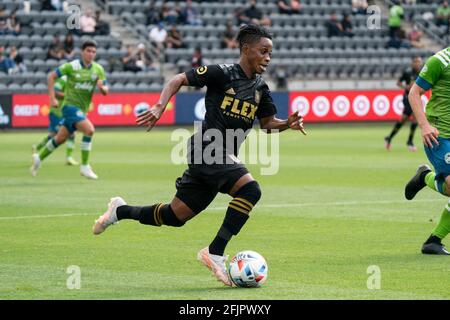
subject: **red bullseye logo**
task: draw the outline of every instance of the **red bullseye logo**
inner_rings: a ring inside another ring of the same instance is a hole
[[[389,111],[390,106],[390,102],[388,98],[387,97],[383,95],[378,95],[373,101],[373,110],[377,116],[382,116],[386,115]]]
[[[394,98],[393,103],[393,108],[394,112],[398,115],[402,115],[404,109],[403,96],[404,95],[398,95]]]
[[[299,115],[304,116],[308,114],[309,112],[310,106],[309,102],[307,98],[303,96],[298,96],[292,101],[291,105],[291,109],[292,113],[295,113],[297,110],[299,113]]]
[[[366,96],[360,95],[356,97],[353,102],[353,110],[356,115],[360,117],[367,115],[370,109],[370,103],[369,99]]]
[[[333,111],[337,116],[342,117],[346,116],[349,112],[350,110],[350,102],[348,98],[342,95],[336,97],[333,101],[333,105],[332,106]]]
[[[330,103],[328,99],[324,96],[318,96],[318,97],[314,99],[312,106],[313,113],[318,117],[323,117],[327,115],[330,109]]]

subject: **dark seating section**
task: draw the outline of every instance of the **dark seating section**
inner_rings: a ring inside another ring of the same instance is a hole
[[[410,63],[412,57],[418,55],[426,58],[433,53],[426,49],[388,48],[387,17],[382,17],[382,29],[370,30],[367,26],[367,15],[351,15],[355,37],[328,37],[324,24],[329,18],[330,12],[336,12],[340,19],[345,12],[351,12],[351,0],[302,0],[302,15],[282,15],[277,12],[276,1],[258,0],[258,6],[272,21],[271,31],[274,35],[274,52],[268,76],[275,77],[281,69],[290,77],[298,79],[361,79],[394,78]],[[39,0],[31,0],[31,11],[27,14],[23,12],[23,7],[19,4],[17,15],[22,26],[21,35],[0,35],[0,45],[17,47],[27,67],[27,73],[8,75],[3,74],[0,78],[0,90],[18,92],[42,92],[46,90],[46,77],[48,72],[65,61],[47,60],[47,50],[55,34],[63,40],[68,31],[66,26],[67,14],[63,12],[40,11]],[[195,47],[201,46],[205,60],[211,63],[233,63],[239,58],[239,49],[221,49],[221,36],[225,29],[226,22],[232,20],[236,33],[238,29],[234,12],[247,6],[247,2],[234,0],[224,2],[219,1],[193,2],[193,5],[201,15],[204,26],[178,25],[186,47],[181,49],[165,49],[163,59],[165,65],[160,70],[170,70],[183,71],[190,68],[190,58]],[[122,71],[122,65],[120,59],[126,52],[121,40],[110,35],[92,37],[99,43],[97,61],[105,67],[113,91],[160,91],[165,80],[162,71],[135,73]],[[105,10],[118,17],[123,25],[133,30],[142,41],[148,41],[148,35],[152,25],[146,25],[145,9],[149,6],[147,1],[106,0]],[[423,19],[423,12],[435,11],[434,7],[419,5],[405,5],[406,15],[426,25],[433,33],[438,35],[443,31],[432,22]],[[1,2],[7,13],[17,8],[18,2],[14,0],[5,0]],[[74,35],[76,52],[79,53],[79,45],[88,37]],[[167,3],[170,8],[176,4],[172,0]],[[180,8],[186,4],[182,1],[177,1]],[[157,9],[162,5],[162,1],[156,1]]]

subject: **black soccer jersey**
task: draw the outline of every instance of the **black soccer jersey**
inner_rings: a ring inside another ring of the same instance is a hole
[[[404,71],[398,81],[402,83],[403,82],[404,82],[408,85],[409,85],[414,82],[417,78],[419,74],[420,70],[419,72],[417,72],[412,68],[410,67],[405,70]],[[409,90],[405,90],[405,95],[407,95],[409,94]]]
[[[273,102],[270,91],[267,85],[260,75],[257,75],[253,78],[249,79],[244,72],[239,64],[232,64],[228,65],[213,65],[203,66],[186,72],[189,85],[199,87],[207,86],[207,91],[205,97],[205,106],[206,110],[205,119],[202,124],[202,128],[203,132],[209,129],[218,129],[225,138],[227,129],[246,131],[252,127],[254,120],[274,115],[276,114],[276,108]],[[241,141],[234,143],[233,150],[227,149],[225,153],[237,155]],[[203,148],[211,142],[212,141],[203,141]]]

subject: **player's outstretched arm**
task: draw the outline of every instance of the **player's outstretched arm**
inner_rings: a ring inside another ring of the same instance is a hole
[[[415,83],[414,83],[409,93],[408,99],[410,103],[413,110],[414,115],[421,129],[422,133],[423,143],[429,147],[433,147],[433,144],[438,145],[437,138],[440,132],[436,128],[430,125],[423,110],[423,104],[421,99],[421,95],[425,93],[425,90]]]
[[[58,105],[58,101],[56,98],[54,87],[55,81],[58,77],[57,73],[53,71],[48,74],[48,92],[50,100],[50,106],[53,107],[57,107]]]
[[[97,82],[97,86],[103,95],[107,95],[109,92],[109,88],[106,84],[105,85],[103,80],[98,79]]]
[[[189,85],[187,78],[185,73],[181,73],[174,76],[164,87],[161,93],[159,100],[151,109],[144,112],[138,115],[136,122],[138,125],[147,127],[147,131],[151,130],[162,115],[168,103],[172,97],[174,95],[178,92],[183,85]]]
[[[285,120],[279,119],[274,116],[267,117],[259,119],[261,129],[268,130],[265,132],[270,133],[274,130],[278,130],[276,131],[279,132],[286,130],[290,128],[294,130],[299,130],[306,136],[306,132],[303,126],[303,117],[298,114],[298,110],[295,113],[291,115]]]

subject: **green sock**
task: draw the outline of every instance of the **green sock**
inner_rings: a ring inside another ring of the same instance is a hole
[[[425,182],[428,187],[433,190],[440,193],[438,189],[436,187],[437,183],[435,180],[435,173],[433,172],[429,172],[425,177]],[[446,182],[442,183],[442,188],[443,192],[445,192],[445,183]],[[447,196],[445,193],[441,193],[446,196]]]
[[[83,136],[81,146],[81,157],[82,165],[87,165],[88,163],[90,153],[92,146],[92,137],[88,136]]]
[[[42,149],[51,138],[50,136],[47,136],[40,141],[42,142],[39,142],[36,146],[36,150],[39,151]]]
[[[71,136],[67,139],[66,144],[66,156],[67,158],[71,157],[74,149],[75,139],[75,137]]]
[[[46,143],[45,147],[40,150],[39,154],[40,160],[43,160],[55,150],[58,146],[54,138],[52,138]]]
[[[449,205],[447,205],[442,213],[441,218],[438,224],[432,232],[432,235],[434,235],[442,239],[447,236],[450,232],[450,209]]]

